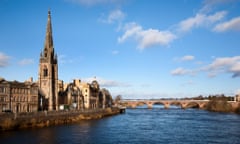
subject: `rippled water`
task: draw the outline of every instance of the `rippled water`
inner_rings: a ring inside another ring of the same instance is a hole
[[[75,144],[81,143],[98,144],[134,143],[138,144],[143,143],[153,144],[158,143],[177,143],[200,144],[207,143],[236,144],[240,144],[240,115],[232,114],[215,113],[196,109],[191,109],[183,110],[179,108],[172,107],[166,110],[161,107],[155,107],[150,110],[145,108],[131,109],[127,109],[125,114],[118,115],[97,120],[91,120],[79,122],[78,124],[56,126],[39,129],[33,129],[14,131],[0,132],[0,144],[20,143],[45,144],[47,143],[56,144],[74,143]]]

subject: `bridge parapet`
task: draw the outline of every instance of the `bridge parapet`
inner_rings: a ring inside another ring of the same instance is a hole
[[[160,104],[164,105],[164,108],[169,108],[171,104],[172,105],[179,105],[184,109],[189,107],[193,107],[204,108],[205,106],[209,101],[207,100],[134,100],[126,101],[128,100],[123,100],[122,103],[125,103],[125,106],[133,108],[137,108],[135,107],[146,104],[148,108],[152,108],[154,104]]]

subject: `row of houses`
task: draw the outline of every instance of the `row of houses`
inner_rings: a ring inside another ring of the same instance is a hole
[[[82,81],[78,79],[76,79],[69,83],[64,84],[63,81],[59,81],[59,85],[58,98],[58,110],[80,110],[89,109],[106,108],[111,107],[113,102],[112,97],[110,93],[107,89],[103,88],[101,90],[100,86],[96,80],[94,80],[90,83],[84,82],[80,82]],[[48,110],[48,100],[42,95],[37,82],[33,82],[32,79],[24,82],[12,81],[8,81],[0,77],[0,112],[12,112],[16,113],[23,112],[33,112],[45,110]]]

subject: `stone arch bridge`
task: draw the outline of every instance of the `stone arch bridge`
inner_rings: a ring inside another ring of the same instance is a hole
[[[138,99],[136,100],[132,99],[128,99],[126,100],[122,100],[121,99],[120,104],[129,108],[135,108],[138,107],[136,106],[147,105],[148,108],[152,108],[154,104],[160,104],[164,105],[165,108],[169,108],[171,104],[172,105],[176,105],[179,106],[184,109],[189,108],[197,108],[204,109],[208,103],[210,101],[208,100],[160,100],[144,100]],[[235,110],[238,107],[239,103],[240,102],[232,101],[228,101],[228,103],[230,103]]]
[[[154,104],[160,104],[164,105],[165,108],[169,108],[171,104],[172,105],[177,105],[184,109],[187,108],[193,108],[193,107],[202,109],[203,108],[204,108],[209,101],[210,100],[121,100],[121,102],[120,103],[125,106],[131,108],[136,108],[137,106],[146,105],[147,105],[148,108],[152,108]]]

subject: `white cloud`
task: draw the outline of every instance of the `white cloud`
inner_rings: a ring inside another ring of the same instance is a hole
[[[142,29],[143,28],[135,23],[127,23],[124,28],[125,32],[124,35],[118,38],[118,42],[123,42],[127,39],[132,36],[137,35],[137,33],[139,33]]]
[[[203,6],[200,10],[199,12],[202,13],[207,13],[211,11],[216,7],[220,5],[221,5],[233,2],[235,0],[204,0],[203,2]]]
[[[142,28],[142,26],[134,22],[125,24],[125,28],[121,28],[124,30],[124,34],[118,38],[118,42],[121,43],[126,41],[127,40],[132,38],[134,40],[138,43],[138,49],[143,50],[143,49],[157,45],[167,45],[177,38],[178,37],[179,37],[184,33],[190,31],[195,28],[199,28],[204,27],[211,29],[219,22],[220,22],[226,17],[227,13],[227,11],[218,11],[214,13],[212,12],[214,8],[214,7],[232,2],[232,0],[206,0],[203,2],[203,6],[195,15],[195,16],[187,18],[174,25],[174,29],[170,30],[172,31],[167,30],[163,30],[153,29],[152,28],[146,29]],[[231,25],[226,27],[229,29],[231,28],[234,29],[240,29],[239,26],[239,22],[235,20],[235,21],[224,25]],[[110,22],[113,20],[109,20]],[[221,25],[217,26],[220,27]]]
[[[237,62],[230,67],[229,71],[233,73],[232,77],[240,77],[240,61]]]
[[[181,32],[186,32],[191,30],[192,29],[197,27],[208,26],[217,22],[218,21],[222,20],[226,15],[228,13],[225,11],[219,11],[221,12],[216,12],[216,13],[212,15],[208,15],[200,13],[198,13],[193,17],[191,17],[185,20],[181,21],[178,25],[178,26],[177,30]]]
[[[4,67],[8,65],[9,63],[9,61],[10,57],[5,54],[1,52],[0,53],[0,67]]]
[[[240,56],[235,56],[233,57],[224,57],[216,58],[209,64],[205,66],[199,68],[193,69],[185,69],[181,67],[171,71],[171,74],[174,75],[179,75],[177,76],[184,75],[194,75],[198,72],[207,72],[209,77],[214,77],[221,73],[231,73],[233,78],[238,77],[240,77]]]
[[[111,24],[112,23],[117,22],[121,22],[125,17],[125,15],[121,10],[117,9],[112,11],[111,11],[107,17],[106,17],[103,15],[99,20],[102,22]]]
[[[179,60],[184,61],[190,61],[195,59],[195,57],[191,55],[187,55],[185,56],[184,56]]]
[[[100,87],[103,87],[101,88],[106,87],[128,87],[131,85],[126,83],[116,81],[114,80],[109,80],[99,77],[96,78],[92,77],[90,78],[83,78],[83,81],[90,83],[94,80],[97,80],[100,85]]]
[[[101,4],[110,4],[119,3],[123,1],[124,0],[65,0],[67,1],[80,4],[82,5],[91,6]]]
[[[240,75],[240,56],[235,56],[233,57],[227,57],[217,58],[210,64],[206,67],[206,70],[216,75],[219,73],[225,72],[233,74],[232,75],[232,77],[239,77]]]
[[[19,62],[18,64],[22,66],[32,64],[34,63],[34,60],[32,59],[24,59],[20,61]]]
[[[125,25],[124,30],[125,31],[123,35],[122,36],[118,38],[118,42],[122,43],[128,39],[133,38],[138,44],[138,48],[141,50],[146,49],[144,48],[150,47],[156,45],[167,45],[175,39],[176,39],[176,36],[172,33],[169,31],[160,31],[156,29],[149,29],[145,30],[139,25],[133,22],[134,23],[129,23]]]
[[[171,71],[171,75],[178,76],[182,75],[186,75],[192,73],[191,70],[185,69],[181,67],[177,68],[176,69]]]
[[[235,31],[240,31],[240,17],[235,17],[237,18],[234,18],[230,20],[216,25],[213,30],[217,32],[232,31],[237,30]]]

